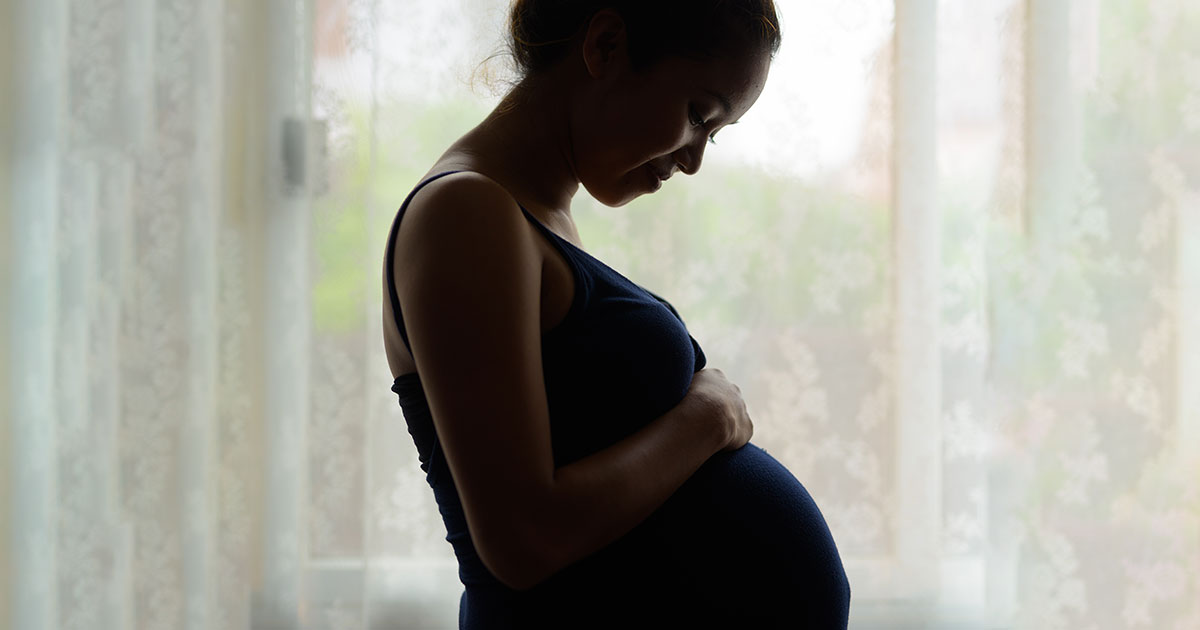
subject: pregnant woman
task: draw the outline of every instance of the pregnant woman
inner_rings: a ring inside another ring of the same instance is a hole
[[[571,201],[581,185],[599,202],[615,208],[657,189],[677,171],[696,175],[712,135],[744,114],[760,95],[781,36],[772,0],[517,0],[510,9],[510,46],[523,77],[489,116],[446,150],[403,203],[391,227],[384,261],[384,326],[387,354],[402,409],[458,561],[462,584],[459,628],[846,628],[851,592],[832,535],[813,500],[788,469],[749,441],[753,430],[739,388],[711,367],[674,306],[587,254],[571,217]]]

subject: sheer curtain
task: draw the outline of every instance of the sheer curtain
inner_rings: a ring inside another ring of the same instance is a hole
[[[785,40],[761,100],[739,125],[720,132],[701,172],[618,210],[577,198],[575,214],[587,250],[677,306],[709,358],[745,391],[759,445],[790,467],[823,509],[851,575],[853,628],[1200,629],[1200,6],[1185,0],[780,0]],[[499,49],[506,2],[479,0],[21,0],[0,5],[0,200],[3,342],[0,364],[0,524],[5,628],[454,628],[461,586],[436,506],[418,467],[382,351],[380,270],[388,226],[404,196],[439,153],[496,104],[505,77],[503,60],[476,65]]]

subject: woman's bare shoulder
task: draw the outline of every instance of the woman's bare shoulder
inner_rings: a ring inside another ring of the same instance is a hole
[[[419,231],[412,224],[425,224],[431,221],[466,228],[470,227],[465,221],[476,220],[491,221],[520,216],[519,204],[505,188],[492,179],[476,171],[461,169],[435,169],[420,181],[425,181],[438,175],[443,175],[423,185],[409,201],[397,238],[403,239],[403,234]],[[421,240],[431,235],[423,234]]]

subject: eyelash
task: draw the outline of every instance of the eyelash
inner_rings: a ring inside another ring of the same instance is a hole
[[[703,126],[707,121],[703,120],[696,112],[694,109],[690,109],[690,121],[693,126]],[[715,145],[715,132],[709,135],[708,140],[709,144]]]

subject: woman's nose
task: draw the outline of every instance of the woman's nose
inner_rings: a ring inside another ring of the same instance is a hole
[[[687,175],[693,175],[699,171],[702,162],[705,145],[705,141],[703,138],[698,144],[694,143],[686,145],[677,151],[674,156],[680,171]]]

